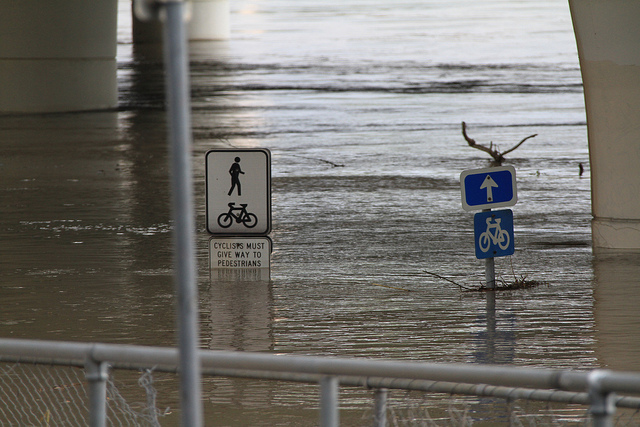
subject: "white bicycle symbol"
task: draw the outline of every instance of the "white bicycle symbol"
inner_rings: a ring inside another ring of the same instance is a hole
[[[487,227],[486,231],[480,234],[478,243],[479,247],[482,252],[487,252],[492,244],[497,245],[503,250],[508,248],[510,241],[509,233],[501,228],[500,224],[501,222],[501,218],[495,218],[495,223],[492,223],[492,217],[486,218]]]

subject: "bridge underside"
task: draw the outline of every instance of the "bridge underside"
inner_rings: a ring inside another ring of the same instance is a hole
[[[640,250],[640,24],[640,3],[636,0],[569,0],[575,31],[584,85],[591,169],[593,228],[593,248]],[[0,113],[41,113],[115,109],[117,105],[116,56],[117,0],[59,0],[54,2],[37,0],[0,0],[0,26],[4,34],[0,38]],[[224,39],[229,37],[229,0],[193,0],[189,39]],[[156,23],[141,23],[134,19],[134,43],[157,43],[161,41],[161,26]]]
[[[0,0],[0,26],[2,33],[0,40],[0,85],[2,92],[0,99],[0,113],[34,113],[101,110],[117,108],[117,66],[116,61],[118,0],[61,0],[53,1],[31,0]],[[190,40],[206,40],[225,39],[229,37],[229,0],[191,0],[192,13],[188,28]],[[134,19],[134,43],[159,43],[162,39],[162,25],[141,23]]]
[[[0,85],[2,92],[0,99],[0,112],[32,113],[103,109],[114,108],[117,102],[116,71],[116,28],[117,0],[94,0],[89,2],[81,0],[50,1],[30,0],[0,0],[0,27],[3,33],[0,39]]]

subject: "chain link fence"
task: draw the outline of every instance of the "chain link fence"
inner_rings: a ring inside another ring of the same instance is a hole
[[[89,399],[84,368],[68,366],[43,365],[24,363],[0,364],[0,426],[89,426]],[[153,427],[160,426],[160,419],[171,410],[167,408],[163,412],[156,408],[156,390],[153,383],[154,379],[151,370],[135,373],[138,378],[131,378],[131,375],[124,375],[137,382],[137,391],[128,385],[121,384],[118,388],[113,372],[109,377],[107,384],[107,417],[110,426],[146,426]],[[127,390],[127,397],[121,393],[121,389]]]
[[[483,426],[501,426],[518,427],[541,426],[582,426],[589,427],[593,425],[588,406],[580,404],[569,404],[553,402],[542,402],[520,399],[485,398],[469,396],[464,397],[413,391],[395,390],[389,394],[386,426],[402,427],[407,426],[436,427]],[[640,411],[636,409],[628,409],[622,408],[617,411],[613,421],[614,426],[640,426]],[[363,425],[371,425],[366,423],[363,418]],[[371,418],[375,416],[371,414],[366,418]]]

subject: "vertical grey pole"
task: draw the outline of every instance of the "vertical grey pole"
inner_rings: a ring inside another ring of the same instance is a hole
[[[177,297],[177,323],[180,360],[179,365],[180,373],[182,425],[188,427],[201,427],[203,421],[201,396],[200,367],[198,352],[199,337],[198,324],[198,299],[194,236],[195,226],[192,189],[191,154],[190,89],[188,70],[188,55],[184,17],[184,3],[179,0],[170,0],[162,3],[166,14],[166,20],[164,28],[164,48],[167,94],[173,211],[175,243],[175,258]]]
[[[376,389],[374,396],[375,401],[374,414],[374,427],[386,427],[387,423],[386,417],[387,407],[387,400],[388,390],[383,388],[379,389]]]
[[[593,427],[613,427],[614,424],[613,419],[616,409],[615,404],[615,394],[602,389],[601,382],[607,374],[607,370],[593,370],[588,377],[588,392],[590,400],[590,411],[592,419],[592,423]]]
[[[108,365],[104,362],[98,362],[90,358],[85,363],[85,373],[89,386],[89,425],[92,427],[106,427],[106,404],[107,400],[106,391],[106,385],[108,378]]]
[[[491,290],[495,289],[495,269],[494,258],[485,258],[485,275],[486,285],[487,289],[491,289]]]
[[[338,378],[333,376],[326,376],[321,379],[320,384],[320,427],[339,427],[339,422],[338,403],[339,383]]]
[[[494,258],[490,257],[485,259],[485,277],[486,285],[487,289],[495,289],[495,269]],[[484,209],[483,212],[490,212],[492,209]]]

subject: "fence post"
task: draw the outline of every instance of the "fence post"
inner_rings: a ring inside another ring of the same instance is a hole
[[[334,376],[325,376],[320,381],[320,427],[339,427],[339,422],[338,403],[339,383],[338,378]]]
[[[106,427],[106,404],[107,398],[106,394],[108,375],[108,363],[96,361],[90,357],[85,361],[85,375],[89,385],[89,418],[91,427]]]
[[[203,427],[203,411],[201,397],[201,369],[199,355],[199,327],[197,270],[195,250],[195,217],[193,204],[191,158],[192,154],[191,117],[188,47],[184,20],[186,7],[185,0],[155,1],[162,6],[165,13],[164,32],[164,43],[165,71],[167,94],[167,112],[169,128],[169,141],[172,198],[173,202],[175,270],[177,305],[177,319],[181,400],[181,418],[183,426],[194,427]]]
[[[374,427],[386,427],[387,423],[386,417],[387,405],[387,400],[388,390],[384,388],[380,388],[375,390],[374,397],[375,401],[374,412]]]
[[[590,413],[592,417],[593,427],[613,427],[613,416],[615,413],[615,393],[610,392],[602,389],[602,381],[607,375],[609,371],[603,370],[595,370],[588,374],[588,392],[590,399]]]

